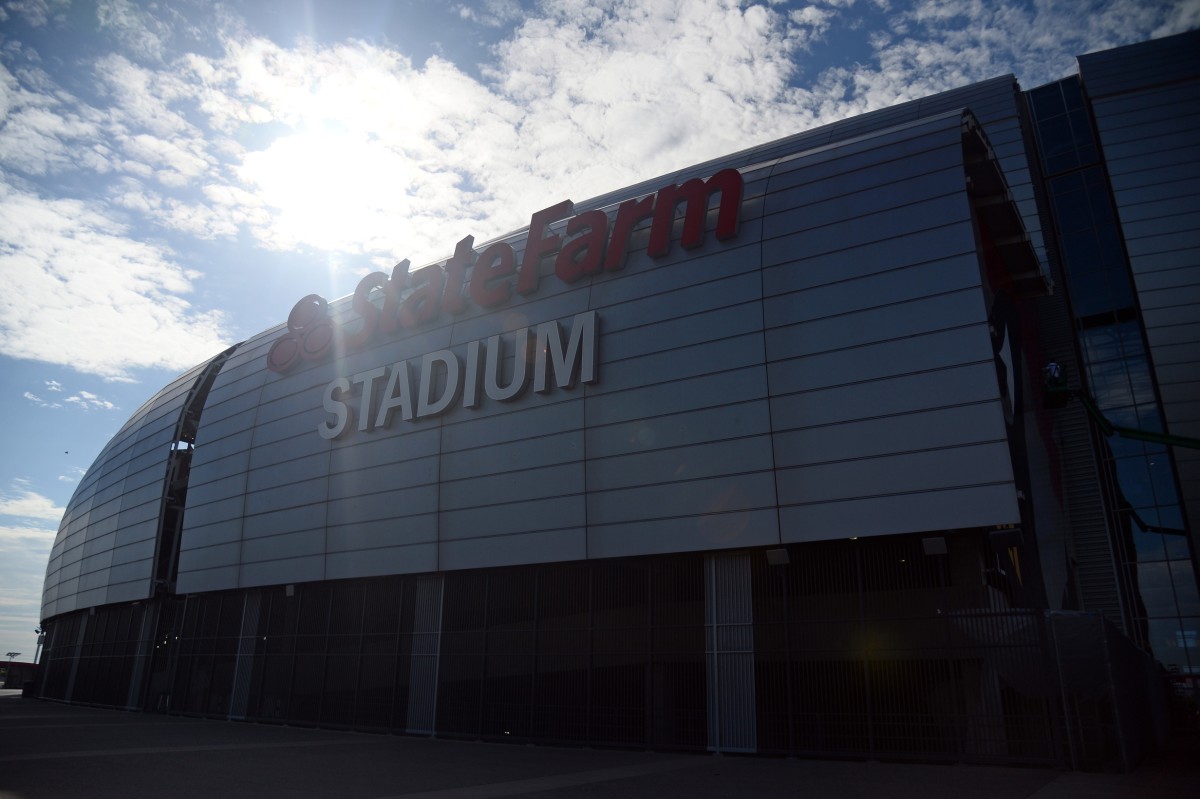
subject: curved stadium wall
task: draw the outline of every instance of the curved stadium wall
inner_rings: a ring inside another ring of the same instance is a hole
[[[1088,765],[1106,762],[1105,748],[1067,747],[1060,692],[1070,664],[1048,664],[1045,645],[1068,630],[1103,639],[1098,618],[1056,619],[1041,612],[1063,573],[1039,547],[1037,518],[1060,514],[1046,415],[1022,388],[1037,372],[1022,356],[1044,319],[1031,309],[1048,284],[1015,82],[1006,77],[809,132],[581,204],[534,213],[530,229],[479,247],[464,239],[443,266],[366,278],[356,300],[301,299],[291,319],[183,375],[144,406],[100,455],[69,505],[46,574],[43,697],[144,710],[459,737],[729,751]],[[397,329],[370,335],[375,315]]]

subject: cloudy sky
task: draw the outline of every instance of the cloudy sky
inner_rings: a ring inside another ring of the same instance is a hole
[[[133,2],[129,0],[0,0],[0,414],[6,421],[0,444],[0,651],[33,655],[44,568],[60,517],[77,483],[105,442],[141,404],[174,376],[218,351],[284,320],[296,299],[313,291],[331,298],[350,293],[360,276],[408,257],[415,266],[446,257],[465,234],[479,241],[525,225],[531,212],[568,197],[575,201],[829,121],[1010,72],[1027,88],[1073,73],[1078,54],[1200,27],[1200,0],[917,0],[571,0],[459,2],[455,0],[284,0]]]

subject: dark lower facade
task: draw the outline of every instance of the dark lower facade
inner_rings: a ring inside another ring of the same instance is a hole
[[[40,695],[48,699],[173,714],[491,741],[752,753],[789,756],[1015,764],[1091,769],[1131,768],[1167,723],[1166,683],[1149,657],[1096,615],[1005,609],[1006,573],[987,574],[992,535],[981,530],[946,536],[903,536],[821,542],[764,550],[608,560],[274,586],[106,606],[56,618],[49,630]]]

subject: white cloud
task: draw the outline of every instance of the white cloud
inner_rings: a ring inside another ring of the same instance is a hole
[[[0,12],[0,20],[4,20],[3,12],[9,12],[23,17],[27,23],[34,27],[45,26],[52,18],[57,20],[63,18],[63,13],[70,4],[70,0],[11,0],[4,4],[4,8]]]
[[[5,246],[0,252],[0,265],[9,288],[0,299],[0,350],[13,357],[58,364],[114,379],[129,379],[129,369],[143,367],[184,368],[214,354],[226,345],[225,319],[220,312],[195,310],[180,296],[190,291],[197,274],[180,266],[164,245],[130,239],[126,226],[81,202],[67,199],[50,200],[0,183],[0,229],[4,230]]]
[[[31,392],[27,391],[23,393],[23,397],[39,407],[46,408],[59,408],[63,407],[60,403],[48,401]]]
[[[79,393],[68,397],[63,401],[70,403],[80,408],[85,411],[96,410],[114,410],[118,407],[110,401],[105,400],[97,395],[87,391],[80,391]]]
[[[1160,26],[1153,31],[1153,37],[1160,37],[1184,32],[1200,28],[1200,0],[1186,0],[1169,4],[1167,17]]]
[[[828,30],[837,12],[811,5],[789,11],[788,17],[791,23],[801,29],[807,28],[811,37],[818,37]]]
[[[100,136],[100,116],[68,94],[58,91],[47,74],[34,67],[27,67],[15,73],[0,63],[0,165],[32,175],[42,175],[95,164],[86,143]]]
[[[72,467],[68,469],[67,473],[58,476],[57,480],[61,482],[72,483],[78,482],[86,473],[85,469],[78,467]]]
[[[52,500],[28,489],[19,481],[9,493],[0,493],[0,516],[7,516],[25,519],[37,519],[57,523],[65,512],[65,508],[55,506]],[[34,528],[17,528],[23,530],[31,530]],[[45,534],[39,529],[37,535]],[[54,532],[50,531],[50,537],[53,538]]]
[[[32,660],[36,638],[33,631],[39,624],[41,615],[41,602],[45,569],[57,530],[49,526],[0,524],[0,639],[5,642],[3,651],[19,651],[23,653],[22,660]],[[58,519],[46,519],[57,523]]]
[[[458,5],[457,10],[461,18],[468,19],[486,27],[499,28],[518,20],[524,15],[524,11],[519,3],[514,0],[482,0],[484,2]]]
[[[159,60],[163,58],[170,37],[171,29],[168,23],[139,8],[127,0],[101,0],[97,6],[97,17],[100,27],[112,33],[126,50],[146,59]]]
[[[266,247],[283,250],[306,248],[425,261],[447,255],[455,240],[472,233],[479,241],[524,225],[534,210],[568,196],[579,199],[731,149],[796,128],[796,118],[786,106],[789,54],[800,42],[788,36],[784,19],[763,5],[742,9],[726,3],[564,3],[545,5],[545,16],[526,20],[499,49],[487,84],[434,57],[418,68],[399,53],[356,41],[325,47],[307,41],[289,49],[253,36],[231,40],[222,59],[189,58],[179,63],[189,84],[204,84],[196,96],[212,130],[240,140],[270,121],[275,127],[273,140],[254,149],[213,143],[234,158],[234,174],[205,185],[205,203],[172,203],[146,189],[144,179],[113,196],[120,205],[148,213],[164,225],[202,235],[230,235],[244,225]]]
[[[74,164],[125,173],[110,185],[110,200],[169,229],[201,238],[232,238],[247,230],[266,248],[433,259],[448,254],[449,244],[469,232],[482,239],[524,224],[530,212],[565,195],[579,198],[835,119],[1021,68],[1036,80],[1056,79],[1092,41],[1107,47],[1165,20],[1169,13],[1152,2],[1125,0],[1095,3],[1080,26],[1076,2],[1041,0],[1032,5],[974,0],[922,0],[890,16],[893,32],[875,31],[876,63],[827,69],[802,87],[789,84],[804,65],[804,51],[850,11],[852,0],[825,0],[782,13],[772,4],[739,5],[722,0],[549,0],[528,16],[498,46],[481,83],[438,57],[418,66],[394,49],[353,41],[325,46],[304,40],[289,48],[246,33],[238,21],[218,21],[226,36],[222,58],[184,53],[166,66],[147,67],[115,53],[99,60],[97,73],[110,104],[101,110],[23,90],[11,74],[3,81],[14,98],[8,156],[30,174]],[[126,2],[113,1],[99,9],[105,27],[150,39],[156,53],[172,36],[169,24]],[[462,7],[469,18],[507,24],[519,19],[519,6],[507,0]]]
[[[172,219],[209,220],[212,213],[250,230],[265,247],[282,250],[313,248],[340,253],[385,253],[392,257],[437,258],[463,234],[493,235],[520,223],[521,208],[502,213],[479,205],[495,198],[476,177],[483,164],[515,146],[514,125],[517,115],[512,105],[443,60],[432,59],[419,69],[398,53],[356,41],[323,48],[309,42],[285,49],[263,38],[230,41],[224,59],[189,59],[187,69],[207,87],[199,104],[213,129],[231,137],[254,134],[270,121],[272,139],[256,149],[227,148],[235,160],[231,176],[204,185],[205,207],[181,206],[172,212]],[[124,202],[139,202],[143,197],[135,193]]]
[[[85,390],[81,390],[66,397],[61,401],[49,401],[29,391],[23,392],[23,397],[39,407],[46,408],[61,408],[73,406],[86,412],[94,410],[118,410],[118,406],[94,393]],[[61,384],[56,381],[45,381],[48,390],[52,392],[62,392]]]
[[[1197,21],[1196,0],[1176,4],[1160,3],[1149,0],[1036,0],[1032,2],[985,2],[981,0],[920,0],[891,17],[892,27],[902,35],[880,52],[880,72],[870,84],[894,86],[915,78],[922,93],[927,85],[938,88],[1011,72],[1028,88],[1074,73],[1076,55],[1119,46],[1157,35],[1186,31],[1189,14],[1180,8],[1191,8],[1190,18]]]
[[[898,33],[876,33],[874,64],[828,68],[803,87],[793,85],[807,49],[849,11],[850,0],[812,4],[784,14],[769,4],[739,5],[719,0],[560,0],[543,3],[500,43],[481,83],[437,57],[418,67],[400,53],[358,41],[322,46],[307,40],[287,49],[268,40],[244,35],[227,42],[224,58],[187,58],[184,80],[201,87],[199,104],[212,127],[232,139],[273,124],[273,139],[258,147],[212,145],[233,157],[233,174],[205,185],[206,202],[176,204],[130,194],[125,204],[146,203],[161,223],[211,237],[246,228],[266,247],[413,258],[417,263],[448,255],[452,242],[469,232],[482,240],[524,224],[532,211],[566,196],[579,199],[813,126],[1015,70],[1030,85],[1059,77],[1092,40],[1108,46],[1138,35],[1165,13],[1152,3],[1123,0],[1096,4],[1087,24],[1064,36],[1078,10],[1063,0],[1041,0],[1033,6],[965,0],[924,0],[890,17]],[[491,13],[513,19],[506,3],[498,3],[468,17]]]
[[[53,528],[42,526],[24,526],[0,525],[0,553],[21,549],[31,546],[44,547],[48,551],[55,538],[57,531]],[[56,522],[60,519],[52,519]]]

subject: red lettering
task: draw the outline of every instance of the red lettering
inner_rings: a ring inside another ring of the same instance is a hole
[[[300,353],[303,360],[314,361],[322,359],[335,347],[340,337],[340,329],[335,326],[332,319],[325,317],[305,328],[300,340]]]
[[[380,323],[380,329],[386,334],[394,333],[398,329],[400,322],[401,293],[408,281],[409,260],[405,259],[394,266],[391,277],[385,287],[385,298]]]
[[[404,301],[399,309],[398,318],[400,325],[406,328],[412,328],[430,321],[436,317],[440,310],[440,299],[445,280],[445,273],[439,265],[432,265],[416,271],[410,277],[410,284],[417,287]]]
[[[595,274],[602,270],[604,251],[608,229],[608,219],[606,214],[599,210],[590,210],[571,218],[567,226],[567,235],[587,232],[567,241],[562,247],[555,261],[555,272],[557,277],[567,283],[575,282],[583,276]]]
[[[574,207],[570,200],[566,200],[533,214],[517,281],[517,291],[524,296],[537,290],[539,279],[539,265],[542,257],[556,253],[561,245],[561,238],[557,235],[543,236],[547,225],[569,215]]]
[[[268,369],[285,373],[301,360],[315,361],[344,344],[355,349],[366,345],[379,331],[388,334],[434,321],[442,311],[460,315],[473,303],[482,308],[493,308],[511,300],[514,286],[522,296],[538,290],[542,259],[554,256],[554,273],[567,284],[601,272],[622,270],[634,231],[650,219],[646,253],[656,259],[669,253],[680,203],[684,205],[679,241],[686,250],[703,246],[709,212],[716,211],[715,236],[721,242],[736,236],[745,181],[737,169],[724,169],[705,180],[697,178],[661,188],[656,194],[623,202],[618,207],[609,237],[608,215],[594,208],[567,219],[565,237],[548,233],[548,226],[571,215],[574,206],[569,199],[533,213],[519,267],[512,246],[505,242],[493,243],[475,260],[472,235],[460,240],[444,266],[432,265],[409,274],[409,260],[397,262],[389,278],[382,271],[369,274],[358,283],[351,303],[361,325],[351,333],[328,317],[325,300],[312,294],[299,301],[288,316],[288,331],[275,341],[267,356]],[[370,298],[376,289],[383,289],[382,308]],[[714,194],[720,194],[715,209],[710,209]],[[414,289],[402,299],[404,289]]]
[[[466,269],[470,266],[474,253],[472,248],[473,244],[473,236],[466,236],[457,243],[454,255],[445,263],[446,285],[442,297],[442,308],[451,314],[459,314],[467,309],[467,301],[463,293]]]
[[[694,249],[703,243],[708,202],[713,193],[721,192],[716,233],[719,240],[726,240],[736,235],[743,185],[742,175],[735,169],[726,169],[715,174],[707,180],[692,179],[679,186],[666,186],[657,193],[653,220],[647,252],[651,257],[661,257],[669,252],[676,207],[680,202],[685,203],[684,219],[680,242],[685,249]]]
[[[639,200],[630,200],[622,203],[619,207],[613,227],[613,233],[609,242],[604,264],[605,271],[616,271],[622,269],[631,234],[636,224],[654,215],[655,201],[654,197],[646,197]]]
[[[374,272],[364,277],[357,286],[352,301],[352,307],[361,320],[361,326],[357,332],[347,334],[343,326],[344,340],[347,346],[353,349],[359,348],[366,344],[376,334],[379,324],[381,314],[379,308],[370,301],[370,292],[377,288],[385,288],[388,283],[388,276],[381,272]]]
[[[311,359],[321,337],[326,336],[332,339],[332,327],[327,320],[327,301],[318,295],[311,294],[304,297],[295,304],[289,315],[287,323],[288,332],[284,334],[272,344],[267,357],[268,368],[279,373],[289,371],[299,359]],[[315,349],[308,349],[309,333],[318,326],[330,328],[311,340]],[[325,350],[321,350],[319,354],[323,354]]]
[[[511,296],[512,288],[510,282],[494,282],[510,276],[515,272],[515,253],[511,246],[503,242],[498,242],[488,247],[479,257],[472,272],[470,283],[470,294],[473,301],[482,308],[490,308],[507,302]]]

